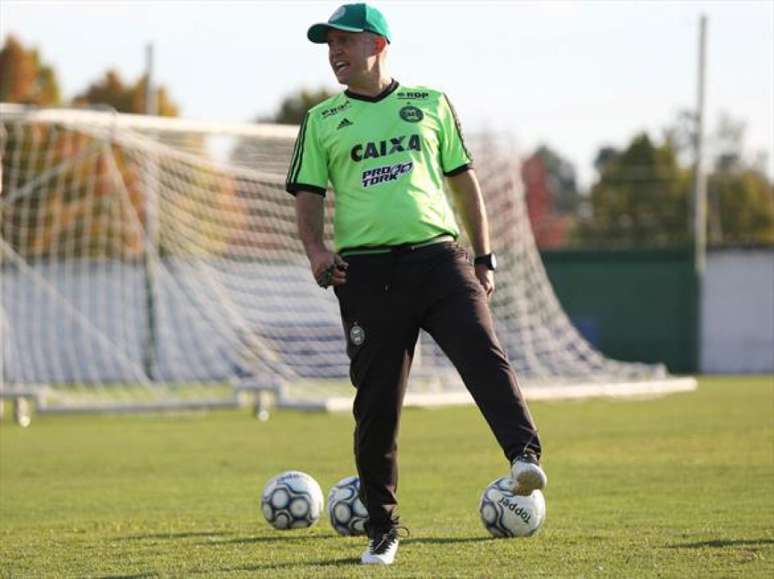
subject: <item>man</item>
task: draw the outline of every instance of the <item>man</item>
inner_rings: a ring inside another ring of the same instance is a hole
[[[495,255],[491,254],[487,222],[480,189],[453,109],[443,93],[424,87],[401,87],[387,72],[386,59],[391,37],[386,21],[380,12],[367,4],[350,4],[339,7],[327,22],[313,25],[307,33],[311,42],[328,44],[330,66],[345,91],[310,109],[302,123],[285,186],[295,197],[298,229],[315,278],[322,287],[335,286],[346,336],[352,384],[356,387],[354,452],[361,484],[361,497],[369,512],[368,546],[362,557],[362,563],[392,564],[398,547],[397,472],[397,438],[399,417],[418,332],[423,329],[430,333],[455,365],[512,465],[515,493],[528,494],[545,486],[547,479],[538,462],[541,454],[540,439],[507,359],[494,334],[487,300],[494,290]],[[329,182],[335,193],[335,254],[323,243],[323,201]],[[459,230],[444,191],[445,178],[476,256],[474,266],[456,243]]]

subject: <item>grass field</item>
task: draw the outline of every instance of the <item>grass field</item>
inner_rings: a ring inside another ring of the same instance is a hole
[[[477,504],[485,484],[506,473],[506,464],[476,409],[405,410],[400,441],[402,521],[412,532],[401,544],[397,563],[390,568],[364,568],[357,563],[364,539],[338,537],[325,520],[311,529],[279,533],[263,522],[259,509],[260,489],[270,476],[290,468],[309,472],[326,491],[339,479],[353,473],[350,416],[284,412],[261,424],[245,410],[171,416],[36,417],[31,428],[23,430],[7,420],[0,428],[0,576],[5,577],[344,577],[367,576],[404,577],[640,577],[774,577],[774,377],[702,379],[697,392],[646,400],[598,400],[531,405],[544,436],[548,516],[544,529],[532,539],[491,540],[479,523]]]

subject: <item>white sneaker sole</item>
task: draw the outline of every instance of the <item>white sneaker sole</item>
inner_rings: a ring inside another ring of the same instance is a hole
[[[394,557],[390,559],[385,557],[368,555],[364,554],[361,558],[361,563],[368,565],[368,564],[375,565],[391,565],[394,561]]]
[[[536,490],[543,490],[547,484],[547,477],[541,467],[531,463],[518,461],[512,466],[513,493],[524,496],[529,495]]]
[[[361,563],[365,564],[382,565],[391,565],[394,561],[397,549],[395,551],[386,553],[382,555],[373,555],[367,552],[369,551],[364,552],[361,558]]]
[[[390,565],[394,562],[398,548],[398,543],[396,542],[393,546],[384,553],[380,554],[372,554],[369,549],[366,549],[361,556],[361,563],[365,564],[380,565]]]

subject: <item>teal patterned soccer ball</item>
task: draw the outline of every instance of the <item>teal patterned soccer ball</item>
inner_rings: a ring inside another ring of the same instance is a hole
[[[331,525],[336,532],[344,536],[354,536],[366,534],[365,525],[368,520],[368,513],[358,495],[360,484],[358,476],[351,476],[341,480],[332,487],[328,496],[328,512]]]
[[[267,482],[263,490],[261,502],[261,510],[266,520],[276,529],[285,530],[312,527],[319,519],[323,508],[324,500],[320,486],[311,476],[299,471],[286,471],[274,477]]]
[[[545,521],[546,513],[546,506],[544,497],[541,491],[537,490],[526,496],[516,495],[511,492],[512,480],[508,477],[502,477],[489,484],[482,495],[479,508],[482,523],[488,532],[496,537],[524,537],[533,535],[539,530]]]

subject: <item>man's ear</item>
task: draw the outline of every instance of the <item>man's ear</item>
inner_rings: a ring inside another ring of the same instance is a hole
[[[382,36],[378,35],[374,35],[374,46],[376,54],[381,54],[384,50],[388,44],[386,39]]]

